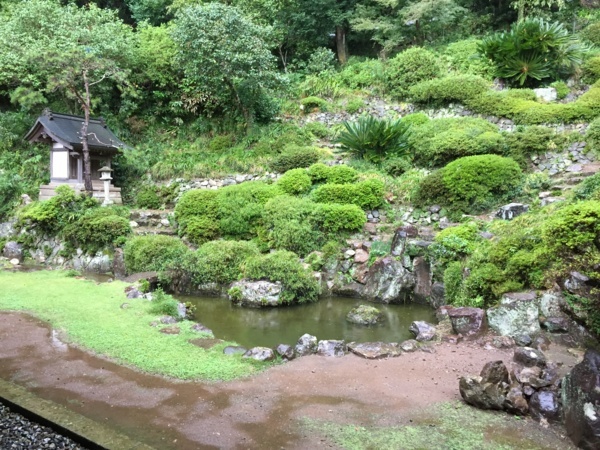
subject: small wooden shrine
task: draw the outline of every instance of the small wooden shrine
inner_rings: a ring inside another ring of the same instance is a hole
[[[83,159],[81,133],[84,117],[57,113],[46,110],[37,120],[24,139],[32,143],[46,143],[50,145],[50,184],[40,186],[39,200],[46,200],[54,196],[56,187],[67,184],[80,193],[84,190],[83,171]],[[102,118],[90,119],[88,130],[88,142],[91,165],[91,175],[93,187],[93,197],[99,200],[104,199],[104,186],[99,169],[105,166],[110,167],[114,156],[127,147],[107,126]],[[109,191],[110,200],[114,203],[122,204],[121,189],[111,184]]]

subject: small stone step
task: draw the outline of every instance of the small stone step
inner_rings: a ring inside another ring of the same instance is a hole
[[[580,177],[575,177],[566,179],[565,182],[567,185],[571,185],[571,186],[579,184],[587,178],[587,176],[578,176]]]
[[[167,227],[158,228],[154,227],[137,227],[132,229],[135,235],[162,235],[175,236],[177,233],[173,228]]]

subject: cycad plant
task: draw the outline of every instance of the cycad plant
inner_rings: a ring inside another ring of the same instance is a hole
[[[547,22],[542,19],[527,19],[512,25],[510,31],[497,33],[482,40],[478,47],[478,51],[494,63],[496,70],[496,76],[507,80],[512,84],[522,86],[533,86],[545,78],[559,79],[573,74],[582,63],[584,53],[590,49],[569,34],[568,30],[560,23]]]
[[[345,129],[340,134],[338,141],[342,146],[346,150],[355,157],[360,159],[364,159],[376,164],[380,163],[385,159],[391,157],[402,157],[408,155],[409,149],[408,139],[410,125],[400,120],[390,121],[383,119],[378,119],[372,116],[362,116],[355,122],[342,122]]]

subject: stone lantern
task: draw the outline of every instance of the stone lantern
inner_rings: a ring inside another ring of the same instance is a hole
[[[103,206],[109,205],[113,203],[110,199],[109,195],[110,189],[110,184],[112,180],[111,173],[113,171],[109,166],[104,166],[98,170],[100,173],[100,179],[104,184],[104,197]]]

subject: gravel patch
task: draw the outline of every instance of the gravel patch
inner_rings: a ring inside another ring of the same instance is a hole
[[[85,448],[80,446],[70,439],[56,433],[49,428],[30,421],[19,414],[13,412],[6,406],[0,404],[0,449],[5,450],[38,450],[42,449],[63,450],[85,450]]]

